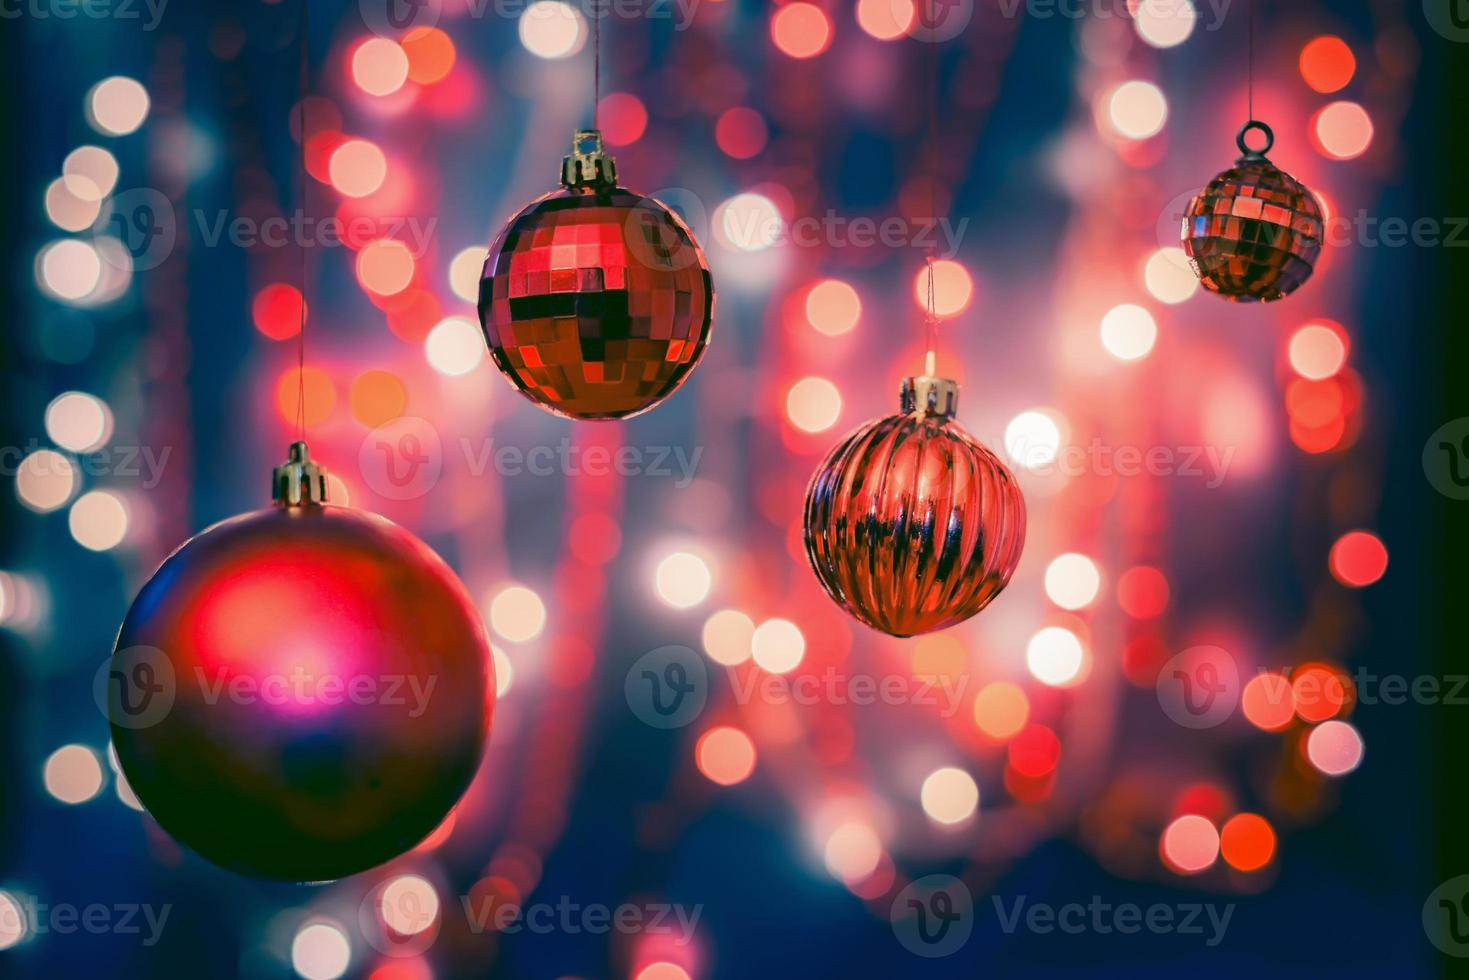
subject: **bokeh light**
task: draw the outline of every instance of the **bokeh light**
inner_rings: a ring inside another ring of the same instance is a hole
[[[71,232],[83,231],[93,225],[101,211],[101,199],[97,196],[79,196],[75,190],[79,188],[90,195],[89,182],[84,178],[73,179],[57,178],[49,184],[43,201],[48,219],[61,230]]]
[[[382,187],[387,175],[387,162],[385,154],[375,143],[362,139],[349,139],[340,144],[331,155],[328,166],[330,182],[337,191],[347,197],[358,198],[370,195]]]
[[[1168,605],[1170,589],[1167,579],[1161,571],[1151,566],[1135,566],[1123,572],[1118,578],[1117,591],[1118,604],[1127,615],[1140,619],[1147,619],[1161,615]]]
[[[1264,731],[1278,731],[1288,726],[1294,718],[1295,711],[1291,680],[1279,672],[1261,672],[1248,680],[1241,693],[1240,709],[1250,723]]]
[[[1043,469],[1055,461],[1060,450],[1062,437],[1060,429],[1050,415],[1040,410],[1028,410],[1018,414],[1009,421],[1004,432],[1004,443],[1007,455],[1019,468],[1030,470]]]
[[[395,933],[401,936],[416,935],[431,927],[440,913],[440,899],[432,884],[420,875],[406,874],[391,879],[381,890],[379,906],[384,924]]]
[[[855,328],[861,316],[862,304],[857,292],[849,283],[836,279],[825,279],[813,286],[807,294],[805,304],[806,319],[813,329],[828,336],[838,336],[848,333]]]
[[[787,416],[795,427],[805,432],[812,433],[824,431],[834,426],[841,414],[842,402],[840,392],[830,380],[818,377],[809,377],[798,380],[790,389],[786,399]]]
[[[0,950],[5,950],[16,945],[26,938],[28,915],[14,895],[5,891],[0,891]]]
[[[1199,281],[1191,268],[1186,254],[1181,247],[1169,246],[1159,249],[1150,255],[1144,267],[1144,284],[1151,295],[1161,302],[1172,305],[1184,302],[1197,293],[1200,287]]]
[[[1325,94],[1337,92],[1350,82],[1356,70],[1356,60],[1349,46],[1339,37],[1324,34],[1309,41],[1302,49],[1299,60],[1299,67],[1302,77],[1314,91]]]
[[[1046,568],[1044,576],[1044,585],[1047,596],[1057,605],[1067,610],[1078,610],[1090,605],[1099,593],[1101,582],[1099,569],[1091,559],[1078,553],[1065,553],[1053,559]]]
[[[849,884],[859,882],[871,875],[881,860],[883,851],[882,844],[875,830],[866,822],[854,820],[842,824],[835,828],[827,839],[824,854],[825,865],[833,876]]]
[[[752,643],[755,625],[752,619],[742,612],[732,609],[724,609],[716,612],[707,619],[703,627],[701,637],[704,650],[711,660],[725,666],[734,666],[749,660],[752,655]]]
[[[971,775],[960,768],[944,767],[931,772],[923,781],[920,793],[920,803],[926,814],[936,822],[949,825],[962,823],[973,817],[977,810],[980,796],[978,787]]]
[[[273,340],[283,340],[294,336],[299,332],[303,318],[303,298],[298,288],[284,283],[272,283],[263,287],[257,294],[252,302],[252,320],[257,330],[263,335]]]
[[[1329,566],[1334,577],[1341,583],[1350,587],[1362,587],[1375,583],[1385,574],[1388,562],[1388,552],[1380,538],[1368,531],[1356,530],[1342,535],[1331,548],[1329,556]]]
[[[455,64],[457,53],[452,40],[447,33],[437,27],[415,27],[408,31],[399,42],[408,60],[408,78],[419,85],[432,85],[447,77]]]
[[[814,57],[824,52],[830,44],[832,37],[832,25],[825,12],[813,3],[798,0],[778,7],[771,18],[770,31],[772,39],[779,50],[792,58],[803,59]]]
[[[1028,698],[1019,686],[1009,681],[992,681],[984,686],[977,695],[973,707],[973,714],[976,725],[986,736],[997,741],[1004,741],[1013,737],[1024,728],[1029,719],[1030,710]]]
[[[526,7],[518,22],[518,31],[522,45],[530,52],[540,58],[551,60],[564,59],[578,52],[584,44],[586,36],[586,21],[574,5],[556,0],[538,0]]]
[[[74,150],[64,159],[62,168],[63,180],[68,190],[79,199],[95,202],[99,201],[112,193],[119,176],[119,166],[113,154],[104,148],[87,145]]]
[[[857,0],[856,17],[859,27],[869,35],[879,40],[889,41],[904,36],[914,24],[917,12],[914,0]]]
[[[84,803],[96,797],[103,785],[103,771],[97,755],[91,748],[77,744],[71,744],[59,748],[48,757],[43,768],[43,782],[49,794],[60,802],[73,805]]]
[[[396,41],[383,37],[372,37],[358,45],[351,58],[351,72],[353,80],[361,90],[372,96],[387,96],[401,89],[408,79],[409,69],[408,55]]]
[[[68,391],[54,398],[45,410],[45,428],[50,439],[62,448],[75,453],[86,453],[104,446],[113,434],[113,419],[111,411],[104,401],[92,395],[76,391]]]
[[[755,768],[757,757],[755,745],[748,735],[735,727],[721,726],[709,730],[700,737],[695,748],[696,763],[701,773],[713,782],[725,786],[735,785],[747,779]]]
[[[479,296],[479,284],[489,250],[483,246],[471,246],[463,249],[454,255],[449,266],[448,279],[452,292],[460,299],[470,303],[477,303]]]
[[[1026,649],[1026,664],[1032,675],[1046,685],[1056,687],[1068,685],[1076,680],[1084,663],[1084,650],[1080,639],[1071,631],[1063,627],[1052,626],[1041,629],[1031,637]]]
[[[744,106],[734,106],[724,111],[716,121],[715,140],[720,149],[733,159],[744,160],[755,157],[764,149],[768,138],[768,131],[764,118],[757,110]]]
[[[407,391],[401,379],[394,373],[384,370],[368,370],[359,375],[352,381],[349,391],[349,407],[354,418],[364,426],[375,428],[401,416],[407,405]]]
[[[751,650],[754,663],[770,674],[783,674],[795,669],[800,664],[805,652],[805,639],[800,629],[791,621],[779,617],[763,621],[754,631],[751,638]]]
[[[279,375],[276,386],[276,407],[281,419],[288,424],[295,424],[299,416],[306,426],[320,425],[330,417],[336,405],[337,396],[335,383],[329,373],[318,367],[307,365],[302,371],[293,365]],[[304,413],[298,413],[298,408],[301,404],[304,390]]]
[[[80,300],[92,293],[98,286],[103,272],[102,260],[97,250],[91,243],[76,239],[63,239],[44,246],[38,257],[38,283],[49,293],[59,299],[70,301]]]
[[[769,198],[759,193],[745,192],[736,195],[720,204],[716,210],[714,226],[720,241],[740,251],[756,252],[768,249],[779,241],[784,231],[784,223],[779,210]]]
[[[1133,15],[1135,28],[1139,36],[1152,47],[1163,49],[1174,47],[1188,39],[1194,29],[1198,14],[1191,0],[1137,0]]]
[[[930,267],[932,272],[934,315],[941,319],[954,317],[967,310],[974,296],[974,281],[967,269],[957,261],[949,259],[939,259],[919,269],[915,277],[913,295],[920,310],[927,312],[929,308],[929,291]]]
[[[363,288],[380,296],[391,296],[402,292],[412,282],[416,267],[413,255],[404,243],[390,239],[380,239],[369,243],[358,253],[356,264],[356,275]]]
[[[1371,118],[1363,107],[1355,102],[1339,101],[1326,106],[1314,116],[1312,130],[1318,146],[1326,156],[1340,160],[1353,159],[1365,153],[1373,140],[1374,128]]]
[[[1349,346],[1345,332],[1339,325],[1329,321],[1317,321],[1306,324],[1292,334],[1288,343],[1288,359],[1293,370],[1303,377],[1312,380],[1320,380],[1334,376],[1339,373],[1345,364]]]
[[[64,505],[71,497],[76,488],[78,476],[75,466],[68,457],[49,449],[42,449],[27,455],[16,470],[15,485],[18,498],[26,507],[39,513],[54,511]]]
[[[113,493],[102,489],[85,493],[73,503],[68,516],[69,529],[75,541],[89,550],[101,552],[115,548],[125,539],[129,523],[128,512],[122,500]]]
[[[1106,101],[1107,118],[1112,128],[1118,135],[1135,140],[1145,139],[1160,132],[1166,121],[1168,113],[1167,101],[1160,89],[1153,83],[1141,80],[1131,80],[1116,87]]]
[[[1119,360],[1130,361],[1145,357],[1152,350],[1157,338],[1157,326],[1152,316],[1145,308],[1132,304],[1122,304],[1113,308],[1103,317],[1100,327],[1101,343],[1108,353]]]
[[[654,578],[655,591],[665,603],[679,609],[691,608],[701,603],[708,597],[712,584],[712,575],[708,564],[697,555],[686,552],[676,552],[665,557],[658,563]]]
[[[1200,872],[1213,865],[1219,856],[1220,840],[1218,831],[1213,823],[1205,817],[1197,814],[1185,814],[1172,821],[1164,830],[1160,844],[1160,853],[1167,864],[1175,870],[1183,874],[1192,874]]]
[[[434,370],[446,376],[461,376],[469,373],[481,364],[487,355],[484,339],[478,324],[464,317],[448,317],[436,325],[425,339],[425,357]]]
[[[136,80],[122,76],[112,76],[98,83],[91,89],[86,100],[88,120],[95,130],[111,136],[123,136],[136,131],[146,119],[150,108],[150,100],[146,89]]]
[[[1276,835],[1269,822],[1262,816],[1252,813],[1239,813],[1230,818],[1223,826],[1220,833],[1220,848],[1223,859],[1231,867],[1239,871],[1250,872],[1265,867],[1272,860],[1276,845]]]
[[[511,585],[499,591],[491,600],[489,608],[489,622],[494,631],[507,640],[513,642],[527,642],[539,636],[545,626],[547,613],[540,596],[534,590],[522,585]]]
[[[631,92],[613,92],[602,98],[599,108],[599,124],[606,144],[610,146],[626,146],[634,143],[641,138],[647,127],[648,113],[641,99]]]
[[[1364,743],[1358,731],[1348,722],[1333,719],[1324,722],[1312,729],[1306,740],[1306,755],[1311,764],[1325,775],[1336,777],[1344,775],[1356,769],[1360,764],[1364,754]]]
[[[346,973],[351,961],[351,948],[345,932],[334,923],[319,921],[307,924],[296,933],[291,943],[291,963],[297,974],[306,980],[335,980]]]

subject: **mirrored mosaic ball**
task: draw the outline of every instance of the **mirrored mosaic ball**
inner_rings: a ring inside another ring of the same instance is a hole
[[[1274,166],[1268,159],[1245,159],[1219,175],[1190,203],[1183,220],[1182,244],[1203,287],[1230,300],[1246,302],[1279,300],[1299,287],[1310,277],[1321,250],[1325,228],[1321,208],[1313,193],[1295,178]]]
[[[655,199],[614,187],[557,190],[535,200],[512,219],[489,250],[480,285],[478,312],[494,362],[515,387],[547,412],[579,419],[614,419],[632,416],[658,405],[681,385],[703,355],[710,338],[716,301],[706,257],[681,218]]]

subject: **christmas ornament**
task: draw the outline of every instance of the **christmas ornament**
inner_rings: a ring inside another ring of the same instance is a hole
[[[658,405],[682,384],[708,347],[714,310],[714,291],[705,255],[683,221],[663,204],[618,186],[615,162],[603,152],[599,130],[577,131],[572,152],[563,162],[560,189],[540,197],[513,217],[490,248],[480,285],[479,316],[494,362],[515,388],[548,412],[578,419],[628,418]]]
[[[1322,247],[1324,224],[1321,208],[1312,192],[1290,175],[1274,166],[1266,156],[1275,141],[1270,127],[1253,119],[1242,128],[1236,140],[1242,154],[1234,167],[1218,175],[1189,204],[1182,223],[1182,244],[1203,287],[1230,300],[1242,302],[1268,302],[1284,298],[1308,280]],[[1258,150],[1249,148],[1247,135],[1256,128],[1264,135],[1264,147]]]
[[[809,485],[805,505],[805,544],[813,568],[826,593],[861,622],[896,637],[912,636],[957,624],[983,609],[1006,586],[1018,563],[1025,540],[1025,503],[1015,479],[1004,463],[954,421],[959,386],[951,380],[926,375],[905,379],[901,393],[901,413],[867,423],[846,437],[818,468]]]
[[[325,504],[326,477],[299,441],[273,476],[276,506],[225,520],[189,540],[164,562],[133,603],[119,634],[110,670],[108,702],[117,757],[129,785],[150,814],[175,838],[217,864],[253,876],[302,882],[335,879],[371,868],[412,848],[441,823],[477,771],[493,705],[493,668],[484,627],[465,589],[447,565],[415,536],[382,517]]]

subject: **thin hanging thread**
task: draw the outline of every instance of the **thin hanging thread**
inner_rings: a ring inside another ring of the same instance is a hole
[[[940,77],[937,42],[933,41],[930,48],[928,64],[930,80],[928,129],[929,127],[928,165],[929,175],[930,221],[937,222],[937,202],[938,164],[937,159]],[[926,262],[927,296],[925,375],[932,376],[936,371],[936,353],[938,334],[935,282],[936,234],[930,245]]]
[[[1249,121],[1254,121],[1253,98],[1255,31],[1255,7],[1254,0],[1248,0],[1247,9],[1247,56],[1248,64],[1247,71],[1248,111]]]
[[[307,95],[309,88],[309,74],[307,40],[308,18],[308,0],[300,0],[298,59],[299,153],[297,164],[297,205],[301,212],[303,220],[306,212],[307,165]],[[307,250],[304,241],[299,244],[299,284],[300,308],[298,332],[298,385],[297,424],[300,441],[304,442],[306,437],[305,388],[304,380],[306,341]]]
[[[600,105],[600,72],[601,50],[601,22],[602,16],[599,10],[593,9],[591,13],[593,20],[594,60],[594,89],[593,112],[593,129],[600,129],[599,121]]]

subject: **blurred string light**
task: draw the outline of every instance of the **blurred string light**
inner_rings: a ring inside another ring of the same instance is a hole
[[[715,140],[720,149],[733,159],[744,160],[754,158],[764,149],[768,139],[768,130],[763,116],[755,109],[745,106],[733,106],[721,113],[715,124]]]
[[[770,248],[780,240],[784,230],[784,222],[776,205],[765,195],[753,192],[745,192],[736,195],[721,203],[714,212],[714,225],[718,241],[739,251],[758,252]]]
[[[450,287],[455,296],[467,302],[476,303],[479,297],[479,283],[488,252],[485,246],[470,246],[461,250],[453,256],[449,265],[448,278]]]
[[[514,678],[514,666],[505,651],[496,645],[492,644],[491,649],[494,666],[497,697],[504,697],[513,686]]]
[[[539,636],[546,624],[546,609],[539,595],[531,589],[522,585],[511,585],[499,591],[490,601],[489,610],[490,626],[503,638],[512,642],[527,642]]]
[[[358,254],[356,262],[357,279],[367,291],[382,296],[393,296],[405,290],[413,280],[416,264],[413,255],[404,243],[391,239],[379,239],[364,246]]]
[[[1036,679],[1049,686],[1055,687],[1068,686],[1077,680],[1083,667],[1085,655],[1081,641],[1072,631],[1062,627],[1052,626],[1043,628],[1033,635],[1026,647],[1026,663],[1030,672]]]
[[[564,59],[580,51],[586,39],[586,22],[582,15],[573,5],[555,0],[538,0],[525,8],[518,22],[519,39],[526,50],[540,58],[551,60]]]
[[[44,419],[47,436],[61,448],[77,453],[91,452],[105,445],[111,437],[113,429],[113,417],[110,409],[100,398],[82,392],[68,391],[56,397],[47,407]]]
[[[27,936],[28,915],[17,898],[8,891],[0,891],[0,950],[8,949],[22,942]]]
[[[871,875],[881,861],[883,853],[882,843],[875,830],[865,821],[853,820],[841,824],[834,829],[827,839],[824,850],[824,862],[829,872],[835,877],[848,884],[858,883]]]
[[[86,145],[73,150],[65,159],[62,168],[63,181],[70,192],[81,200],[95,202],[100,201],[112,193],[119,177],[119,166],[113,154],[101,147]]]
[[[1314,767],[1327,776],[1338,777],[1351,772],[1359,766],[1364,754],[1364,743],[1359,733],[1351,724],[1338,720],[1328,720],[1312,729],[1306,739],[1305,748],[1307,758]]]
[[[73,805],[88,802],[97,796],[103,786],[103,772],[96,753],[88,747],[76,743],[60,747],[48,757],[43,766],[43,782],[49,794],[60,802]]]
[[[599,105],[598,119],[607,145],[620,147],[634,144],[644,135],[648,121],[648,113],[641,99],[631,92],[615,92],[603,97]]]
[[[757,750],[749,736],[737,728],[726,726],[711,728],[699,738],[695,747],[696,763],[701,773],[717,785],[730,786],[742,782],[750,776],[756,766]]]
[[[408,393],[403,381],[393,372],[382,370],[369,370],[358,375],[351,383],[348,397],[350,410],[354,418],[368,428],[376,428],[401,416],[407,406]]]
[[[1001,681],[989,682],[977,693],[973,708],[975,723],[983,734],[997,741],[1008,740],[1023,730],[1029,719],[1029,701],[1023,689],[1012,681]]]
[[[1181,247],[1169,246],[1158,250],[1149,257],[1144,266],[1144,285],[1155,299],[1171,305],[1182,303],[1197,293],[1200,287],[1199,281],[1191,268],[1186,254]]]
[[[436,27],[415,27],[407,32],[399,41],[409,63],[408,78],[419,85],[432,85],[448,77],[457,60],[457,53],[454,43],[447,33]]]
[[[654,578],[655,590],[662,601],[675,608],[682,609],[692,608],[706,600],[712,585],[712,575],[707,563],[697,555],[687,552],[675,552],[663,558],[656,567]]]
[[[485,357],[485,345],[479,326],[465,317],[450,317],[441,321],[431,330],[425,340],[425,357],[435,371],[448,376],[459,376],[467,374],[480,365]]]
[[[779,617],[763,621],[753,632],[751,638],[751,656],[758,667],[771,674],[785,674],[799,666],[805,654],[805,639],[800,629],[791,621]]]
[[[337,396],[336,386],[331,375],[323,369],[309,365],[300,371],[293,365],[282,370],[278,376],[275,390],[277,410],[281,419],[288,424],[294,424],[297,420],[302,391],[304,390],[304,419],[307,426],[322,424],[330,418],[336,406]]]
[[[387,160],[382,150],[373,142],[362,139],[349,139],[339,145],[329,158],[328,171],[331,184],[340,193],[348,197],[358,198],[370,195],[382,187],[387,175]]]
[[[1057,424],[1047,412],[1036,409],[1022,412],[1011,419],[1004,432],[1004,443],[1007,454],[1013,463],[1022,469],[1035,470],[1045,468],[1055,461],[1061,446],[1061,431]]]
[[[1237,871],[1250,872],[1258,870],[1268,865],[1274,856],[1276,845],[1276,835],[1270,823],[1262,816],[1252,813],[1239,813],[1228,819],[1220,830],[1220,852],[1225,862]]]
[[[1147,619],[1160,616],[1167,607],[1170,595],[1168,580],[1159,569],[1149,566],[1133,566],[1119,576],[1117,584],[1117,601],[1123,611],[1134,618]]]
[[[407,53],[397,42],[385,37],[372,37],[359,44],[351,56],[351,75],[357,86],[369,95],[378,96],[390,95],[401,89],[408,80],[409,72],[409,61]]]
[[[1136,0],[1134,14],[1134,26],[1139,36],[1150,46],[1163,49],[1174,47],[1186,41],[1194,30],[1198,14],[1191,0]]]
[[[1349,345],[1345,330],[1332,321],[1316,321],[1304,325],[1292,334],[1288,343],[1288,360],[1293,370],[1303,377],[1312,380],[1321,380],[1338,374],[1345,364]]]
[[[129,518],[126,506],[118,496],[106,490],[99,490],[86,493],[77,499],[69,511],[68,520],[69,529],[75,541],[89,550],[101,552],[110,550],[122,543],[126,536],[129,524]]]
[[[686,970],[677,964],[668,961],[660,960],[648,964],[639,969],[632,980],[691,980],[690,976]]]
[[[86,106],[88,122],[97,131],[110,136],[121,136],[130,134],[140,128],[147,117],[151,105],[147,90],[136,80],[123,76],[112,76],[96,84],[87,95]]]
[[[859,321],[862,310],[861,301],[856,291],[849,283],[836,279],[824,279],[815,284],[807,294],[804,306],[807,321],[817,332],[830,336],[840,336],[851,332]]]
[[[1317,147],[1328,157],[1339,160],[1353,159],[1365,153],[1372,141],[1374,129],[1370,116],[1360,104],[1348,101],[1339,101],[1330,104],[1317,112],[1313,117],[1311,128]]]
[[[1103,347],[1115,358],[1125,361],[1137,360],[1147,356],[1152,350],[1157,338],[1157,325],[1151,314],[1145,309],[1134,304],[1122,304],[1113,308],[1103,317],[1100,327],[1100,336]]]
[[[292,967],[303,980],[335,980],[345,974],[351,962],[351,946],[343,929],[334,922],[314,921],[303,926],[295,935],[292,941],[290,954]]]
[[[914,0],[857,0],[856,17],[859,27],[869,35],[879,40],[891,41],[906,35],[914,24],[917,12]]]
[[[1196,814],[1186,814],[1175,819],[1165,829],[1160,840],[1160,852],[1166,863],[1181,874],[1194,874],[1205,870],[1214,864],[1219,856],[1220,842],[1219,833],[1214,824],[1206,817]]]
[[[252,302],[252,320],[257,330],[271,340],[284,340],[295,336],[299,330],[303,319],[303,299],[299,290],[294,286],[283,283],[272,283],[262,287]]]
[[[1295,716],[1295,703],[1290,679],[1277,672],[1259,672],[1246,683],[1241,693],[1241,711],[1249,722],[1263,731],[1279,731],[1289,726]]]
[[[826,13],[821,7],[803,0],[796,0],[776,8],[770,22],[771,37],[776,47],[783,53],[792,58],[803,59],[815,57],[826,51],[832,40],[832,25]]]
[[[1329,556],[1329,567],[1334,577],[1344,585],[1360,588],[1375,583],[1385,574],[1388,562],[1388,552],[1380,538],[1368,531],[1356,530],[1342,535],[1331,548]]]
[[[943,767],[932,772],[923,781],[920,793],[920,802],[923,809],[930,818],[941,824],[952,825],[963,823],[973,817],[977,810],[980,796],[978,787],[973,778],[964,770],[953,767]]]
[[[84,299],[96,289],[102,277],[102,260],[96,248],[90,243],[76,239],[62,239],[44,246],[37,259],[37,281],[48,294],[65,301],[76,301]]]
[[[1167,101],[1161,90],[1153,83],[1141,80],[1131,80],[1118,85],[1105,99],[1106,117],[1113,131],[1123,137],[1134,140],[1146,139],[1161,131],[1166,121],[1168,113]]]
[[[57,510],[69,501],[77,487],[78,477],[75,466],[69,458],[52,450],[42,449],[29,454],[20,462],[15,479],[16,493],[22,504],[35,512],[44,513]]]
[[[933,312],[941,319],[953,318],[967,310],[974,296],[974,281],[967,269],[960,263],[951,259],[940,259],[932,262]],[[928,296],[930,279],[929,270],[926,266],[919,270],[914,279],[913,290],[914,302],[926,313],[929,308]]]
[[[819,377],[807,377],[797,381],[789,390],[786,400],[786,413],[792,424],[803,432],[812,433],[824,431],[835,425],[842,411],[842,398],[835,384],[827,379]]]
[[[405,874],[389,880],[382,888],[378,905],[383,923],[398,936],[409,936],[421,933],[432,927],[440,914],[441,903],[437,892],[428,880],[419,875]]]
[[[92,226],[100,214],[102,203],[101,196],[78,196],[75,189],[88,183],[80,179],[70,181],[63,177],[52,181],[45,192],[44,205],[48,219],[61,230],[71,232],[80,232]]]
[[[707,619],[702,630],[701,638],[704,649],[711,660],[724,666],[736,666],[749,660],[752,655],[752,644],[755,625],[752,619],[742,612],[732,609],[724,609],[716,612]]]
[[[1339,91],[1351,81],[1356,69],[1356,60],[1349,46],[1341,38],[1330,35],[1323,35],[1310,40],[1302,49],[1299,59],[1300,72],[1307,85],[1318,93],[1327,94]]]
[[[1054,558],[1046,568],[1044,576],[1044,586],[1047,596],[1057,605],[1066,610],[1079,610],[1091,604],[1096,598],[1100,590],[1100,573],[1095,563],[1088,557],[1075,553],[1067,553]]]

